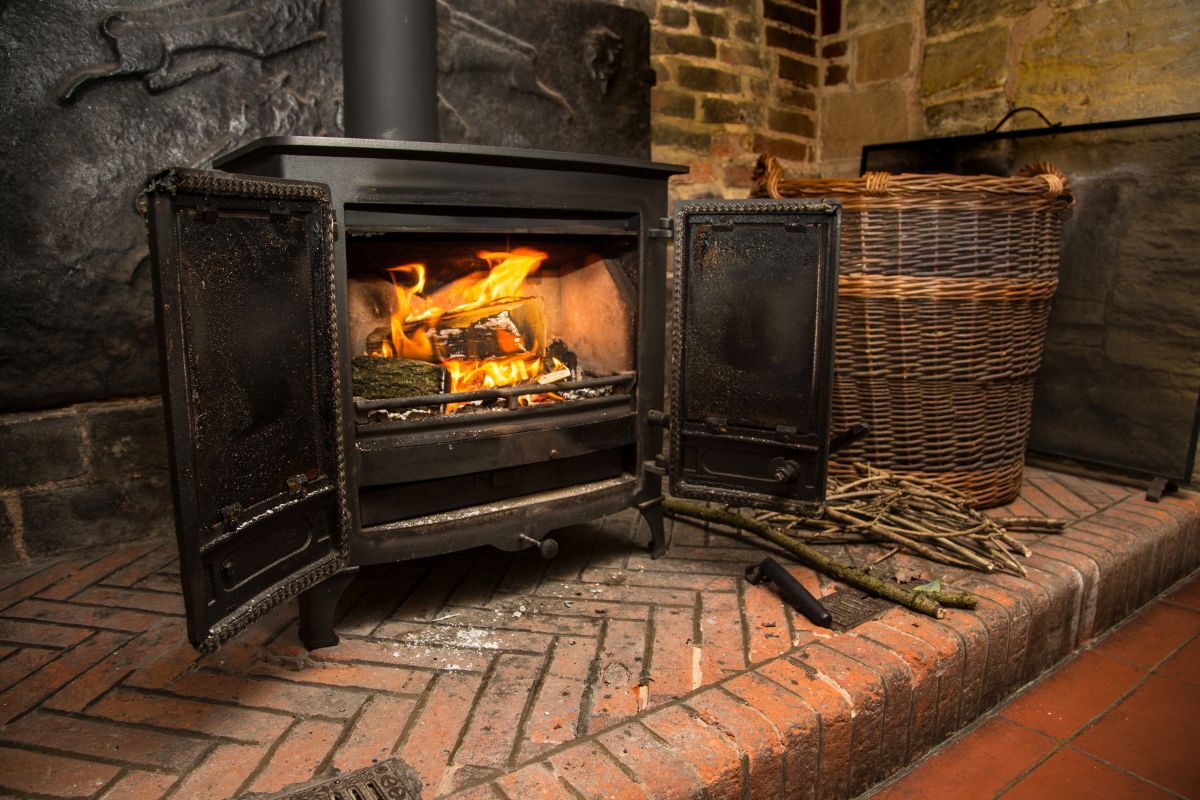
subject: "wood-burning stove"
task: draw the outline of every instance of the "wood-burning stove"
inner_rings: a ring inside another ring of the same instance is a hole
[[[824,499],[839,212],[836,204],[758,201],[683,203],[667,218],[667,179],[685,168],[631,159],[408,141],[437,131],[433,0],[355,0],[345,17],[347,124],[361,139],[287,137],[259,140],[216,161],[218,171],[170,170],[152,179],[146,193],[189,639],[202,650],[213,649],[282,600],[300,595],[302,640],[310,648],[337,643],[332,620],[337,598],[357,567],[486,545],[554,551],[551,531],[636,505],[647,522],[655,557],[669,549],[662,513],[663,476],[676,495],[788,509],[812,506]],[[382,390],[360,373],[397,357],[407,360],[404,390]],[[529,280],[487,295],[478,286],[518,261]],[[667,242],[675,240],[674,301],[667,303]],[[673,334],[670,409],[666,406],[668,305]],[[466,289],[460,283],[475,271],[485,275]]]
[[[665,218],[667,179],[681,168],[631,160],[478,147],[312,138],[279,138],[255,142],[218,162],[224,172],[168,171],[153,179],[147,193],[189,635],[198,648],[213,649],[274,605],[302,592],[302,639],[311,648],[334,643],[332,608],[354,567],[442,553],[484,544],[513,549],[543,542],[551,531],[636,505],[647,520],[656,557],[668,550],[661,509],[663,474],[675,495],[793,509],[819,503],[824,495],[838,210],[832,203],[682,202],[673,219]],[[355,275],[374,266],[498,244],[560,252],[554,270],[593,273],[576,289],[559,293],[575,315],[606,314],[612,350],[627,354],[551,385],[562,401],[521,405],[519,397],[548,392],[535,382],[428,397],[365,400],[354,393],[348,291]],[[666,412],[667,242],[675,238],[671,411]],[[488,401],[487,410],[446,414],[448,403]],[[670,446],[663,457],[663,426],[670,430]]]

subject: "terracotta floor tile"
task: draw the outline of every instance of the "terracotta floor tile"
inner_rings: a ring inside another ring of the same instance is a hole
[[[1040,732],[1059,738],[1068,738],[1119,699],[1145,677],[1146,671],[1125,662],[1093,651],[1087,651],[1057,670],[1016,698],[1000,713],[1005,717]]]
[[[1200,685],[1200,637],[1197,637],[1158,668],[1157,674],[1183,681],[1196,685]]]
[[[1054,740],[1019,726],[1007,720],[997,717],[987,721],[976,730],[937,753],[894,784],[871,796],[871,800],[928,800],[932,798],[953,798],[957,800],[990,800],[1011,781],[1034,764],[1055,746]]]
[[[1195,575],[1188,581],[1168,595],[1164,599],[1169,602],[1185,606],[1196,610],[1200,610],[1200,575]]]
[[[1154,666],[1173,651],[1200,632],[1200,612],[1157,601],[1131,622],[1099,642],[1094,651],[1119,658],[1148,668]]]
[[[1173,795],[1067,747],[1053,756],[1001,796],[1004,800],[1044,800],[1049,797],[1058,800],[1151,800],[1169,800]]]
[[[1200,761],[1197,757],[1197,743],[1200,739],[1200,687],[1153,675],[1127,699],[1073,741],[1075,747],[1188,797],[1200,797]]]

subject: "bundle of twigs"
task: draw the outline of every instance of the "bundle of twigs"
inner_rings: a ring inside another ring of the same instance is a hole
[[[800,562],[859,588],[933,617],[943,616],[945,606],[972,608],[978,600],[969,593],[919,589],[914,591],[831,558],[808,544],[888,544],[891,549],[873,562],[872,566],[904,550],[939,563],[986,572],[1000,570],[1026,575],[1016,556],[1030,557],[1031,552],[1009,534],[1013,531],[1057,532],[1065,526],[1062,520],[1031,518],[988,519],[973,508],[967,495],[940,484],[914,477],[896,475],[861,465],[861,477],[846,484],[831,479],[823,514],[812,516],[799,516],[767,511],[749,519],[732,509],[717,509],[667,498],[665,505],[668,515],[722,524],[756,534],[789,552]]]
[[[1061,520],[1030,518],[989,519],[971,506],[970,497],[952,488],[916,477],[898,475],[861,465],[862,477],[844,484],[831,478],[823,515],[808,518],[772,512],[760,514],[758,520],[781,528],[794,537],[813,543],[886,543],[892,547],[873,563],[878,563],[904,550],[938,563],[986,572],[1005,571],[1020,575],[1027,573],[1016,557],[1030,557],[1031,551],[1009,534],[1013,531],[1055,532],[1064,528]]]

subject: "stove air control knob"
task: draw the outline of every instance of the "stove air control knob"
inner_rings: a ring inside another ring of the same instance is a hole
[[[558,554],[559,546],[556,540],[549,537],[539,540],[525,534],[518,534],[518,539],[532,546],[537,547],[542,558],[548,560],[552,559]]]
[[[773,471],[773,476],[776,482],[781,483],[792,483],[800,476],[800,466],[795,461],[790,459],[776,458],[771,461],[769,465]]]

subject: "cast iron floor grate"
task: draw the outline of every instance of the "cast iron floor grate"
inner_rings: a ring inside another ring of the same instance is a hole
[[[420,786],[410,768],[394,758],[371,766],[311,784],[288,793],[272,796],[269,800],[420,800]]]
[[[833,628],[839,632],[851,629],[885,612],[894,606],[891,602],[865,594],[853,589],[840,589],[820,599],[821,603],[833,615]]]

